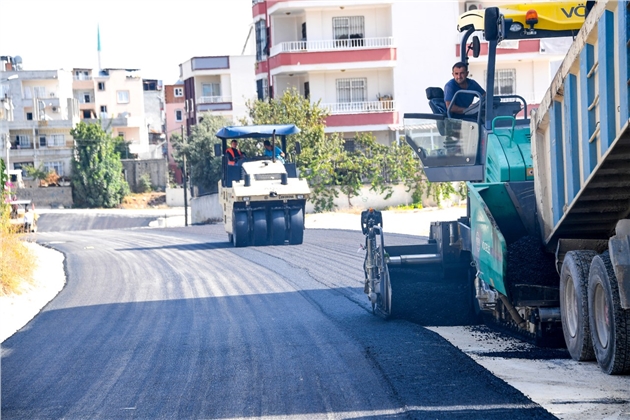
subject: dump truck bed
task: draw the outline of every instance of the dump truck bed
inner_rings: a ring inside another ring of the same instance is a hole
[[[630,216],[630,141],[629,78],[630,2],[609,1],[595,3],[538,109],[531,118],[532,148],[538,214],[544,242],[548,249],[554,249],[559,238],[590,239],[608,239],[613,232],[617,221]]]

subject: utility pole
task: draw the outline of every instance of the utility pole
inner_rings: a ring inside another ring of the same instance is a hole
[[[185,226],[188,226],[188,193],[187,188],[188,190],[187,177],[187,171],[186,167],[187,167],[186,152],[185,148],[186,144],[186,139],[184,125],[181,126],[182,144],[184,145],[183,164],[183,174],[184,196],[185,218]]]

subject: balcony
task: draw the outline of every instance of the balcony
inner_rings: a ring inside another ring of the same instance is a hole
[[[202,96],[197,98],[197,104],[204,104],[221,103],[225,103],[232,102],[232,101],[231,97],[227,96]]]
[[[355,114],[377,113],[390,112],[394,112],[395,108],[395,101],[391,100],[381,100],[379,101],[356,102],[338,103],[329,103],[321,104],[321,107],[329,110],[330,115]]]
[[[308,52],[348,50],[393,48],[393,37],[378,37],[376,38],[340,39],[312,41],[298,41],[284,42],[273,46],[270,51],[270,55],[274,56],[281,53]]]
[[[270,57],[256,63],[256,74],[271,72],[271,76],[300,72],[341,70],[358,65],[365,69],[392,68],[396,66],[397,54],[393,37],[379,37],[373,38],[339,39],[312,41],[293,41],[280,43],[272,47]]]

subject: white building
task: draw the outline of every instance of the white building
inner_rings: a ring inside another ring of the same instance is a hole
[[[186,113],[185,118],[188,128],[198,123],[205,113],[209,113],[226,117],[235,121],[248,116],[247,101],[256,99],[256,93],[254,81],[255,56],[251,55],[242,55],[240,56],[226,56],[194,57],[180,64],[180,78],[184,83],[184,95],[185,99],[184,108]]]
[[[69,132],[79,121],[78,101],[73,98],[72,85],[72,72],[63,70],[41,70],[25,71],[18,65],[16,66],[11,57],[3,57],[2,68],[9,71],[0,71],[0,79],[12,79],[2,83],[3,108],[4,132],[2,136],[2,150],[6,150],[10,169],[19,169],[27,165],[38,167],[42,166],[45,171],[55,170],[59,176],[67,176],[71,174],[71,164],[73,148],[73,139]]]
[[[252,7],[256,36],[256,74],[258,97],[279,96],[288,88],[296,88],[300,93],[330,110],[326,132],[341,132],[349,142],[357,132],[372,132],[380,143],[389,144],[398,138],[404,113],[430,112],[425,91],[427,87],[443,87],[451,77],[452,65],[459,60],[459,43],[461,36],[456,30],[458,17],[467,9],[488,7],[512,1],[496,2],[371,0],[255,0]],[[502,91],[519,94],[532,104],[539,102],[568,46],[567,42],[529,40],[505,43],[497,59],[497,75]],[[471,60],[470,76],[484,86],[485,59],[481,57]]]

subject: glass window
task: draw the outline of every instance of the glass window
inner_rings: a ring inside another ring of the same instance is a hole
[[[39,146],[42,147],[46,147],[47,145],[47,140],[46,136],[39,136]]]
[[[100,91],[104,91],[105,89],[105,82],[98,82],[98,90]]]
[[[209,84],[202,84],[202,96],[207,97],[220,97],[221,95],[220,83],[211,83]]]
[[[63,166],[63,162],[57,161],[53,161],[55,162],[45,162],[43,163],[44,169],[46,172],[55,171],[57,175],[62,176],[64,176]]]
[[[18,146],[18,148],[29,148],[31,145],[30,137],[27,135],[16,135],[16,146]]]
[[[65,146],[65,138],[63,134],[55,134],[48,137],[48,146]]]
[[[332,18],[333,28],[333,38],[337,40],[350,39],[359,39],[364,38],[364,16],[352,16],[350,17],[336,17]]]
[[[40,87],[34,86],[33,89],[33,94],[35,98],[45,98],[46,96],[46,91],[45,87]]]
[[[123,91],[117,91],[117,102],[120,103],[129,103],[129,91],[125,90],[121,90]]]
[[[516,69],[499,69],[495,71],[495,78],[494,95],[512,95],[516,94]],[[487,72],[483,72],[486,79],[487,79]]]
[[[183,111],[181,110],[176,110],[175,113],[175,118],[177,122],[181,122],[183,119]]]
[[[267,35],[266,20],[260,20],[255,23],[256,43],[256,60],[261,61],[267,57]]]
[[[177,97],[183,97],[184,95],[184,93],[183,88],[179,87],[175,88],[174,89],[174,96]]]
[[[367,78],[352,78],[350,79],[337,79],[337,103],[348,103],[365,102],[367,97]]]

